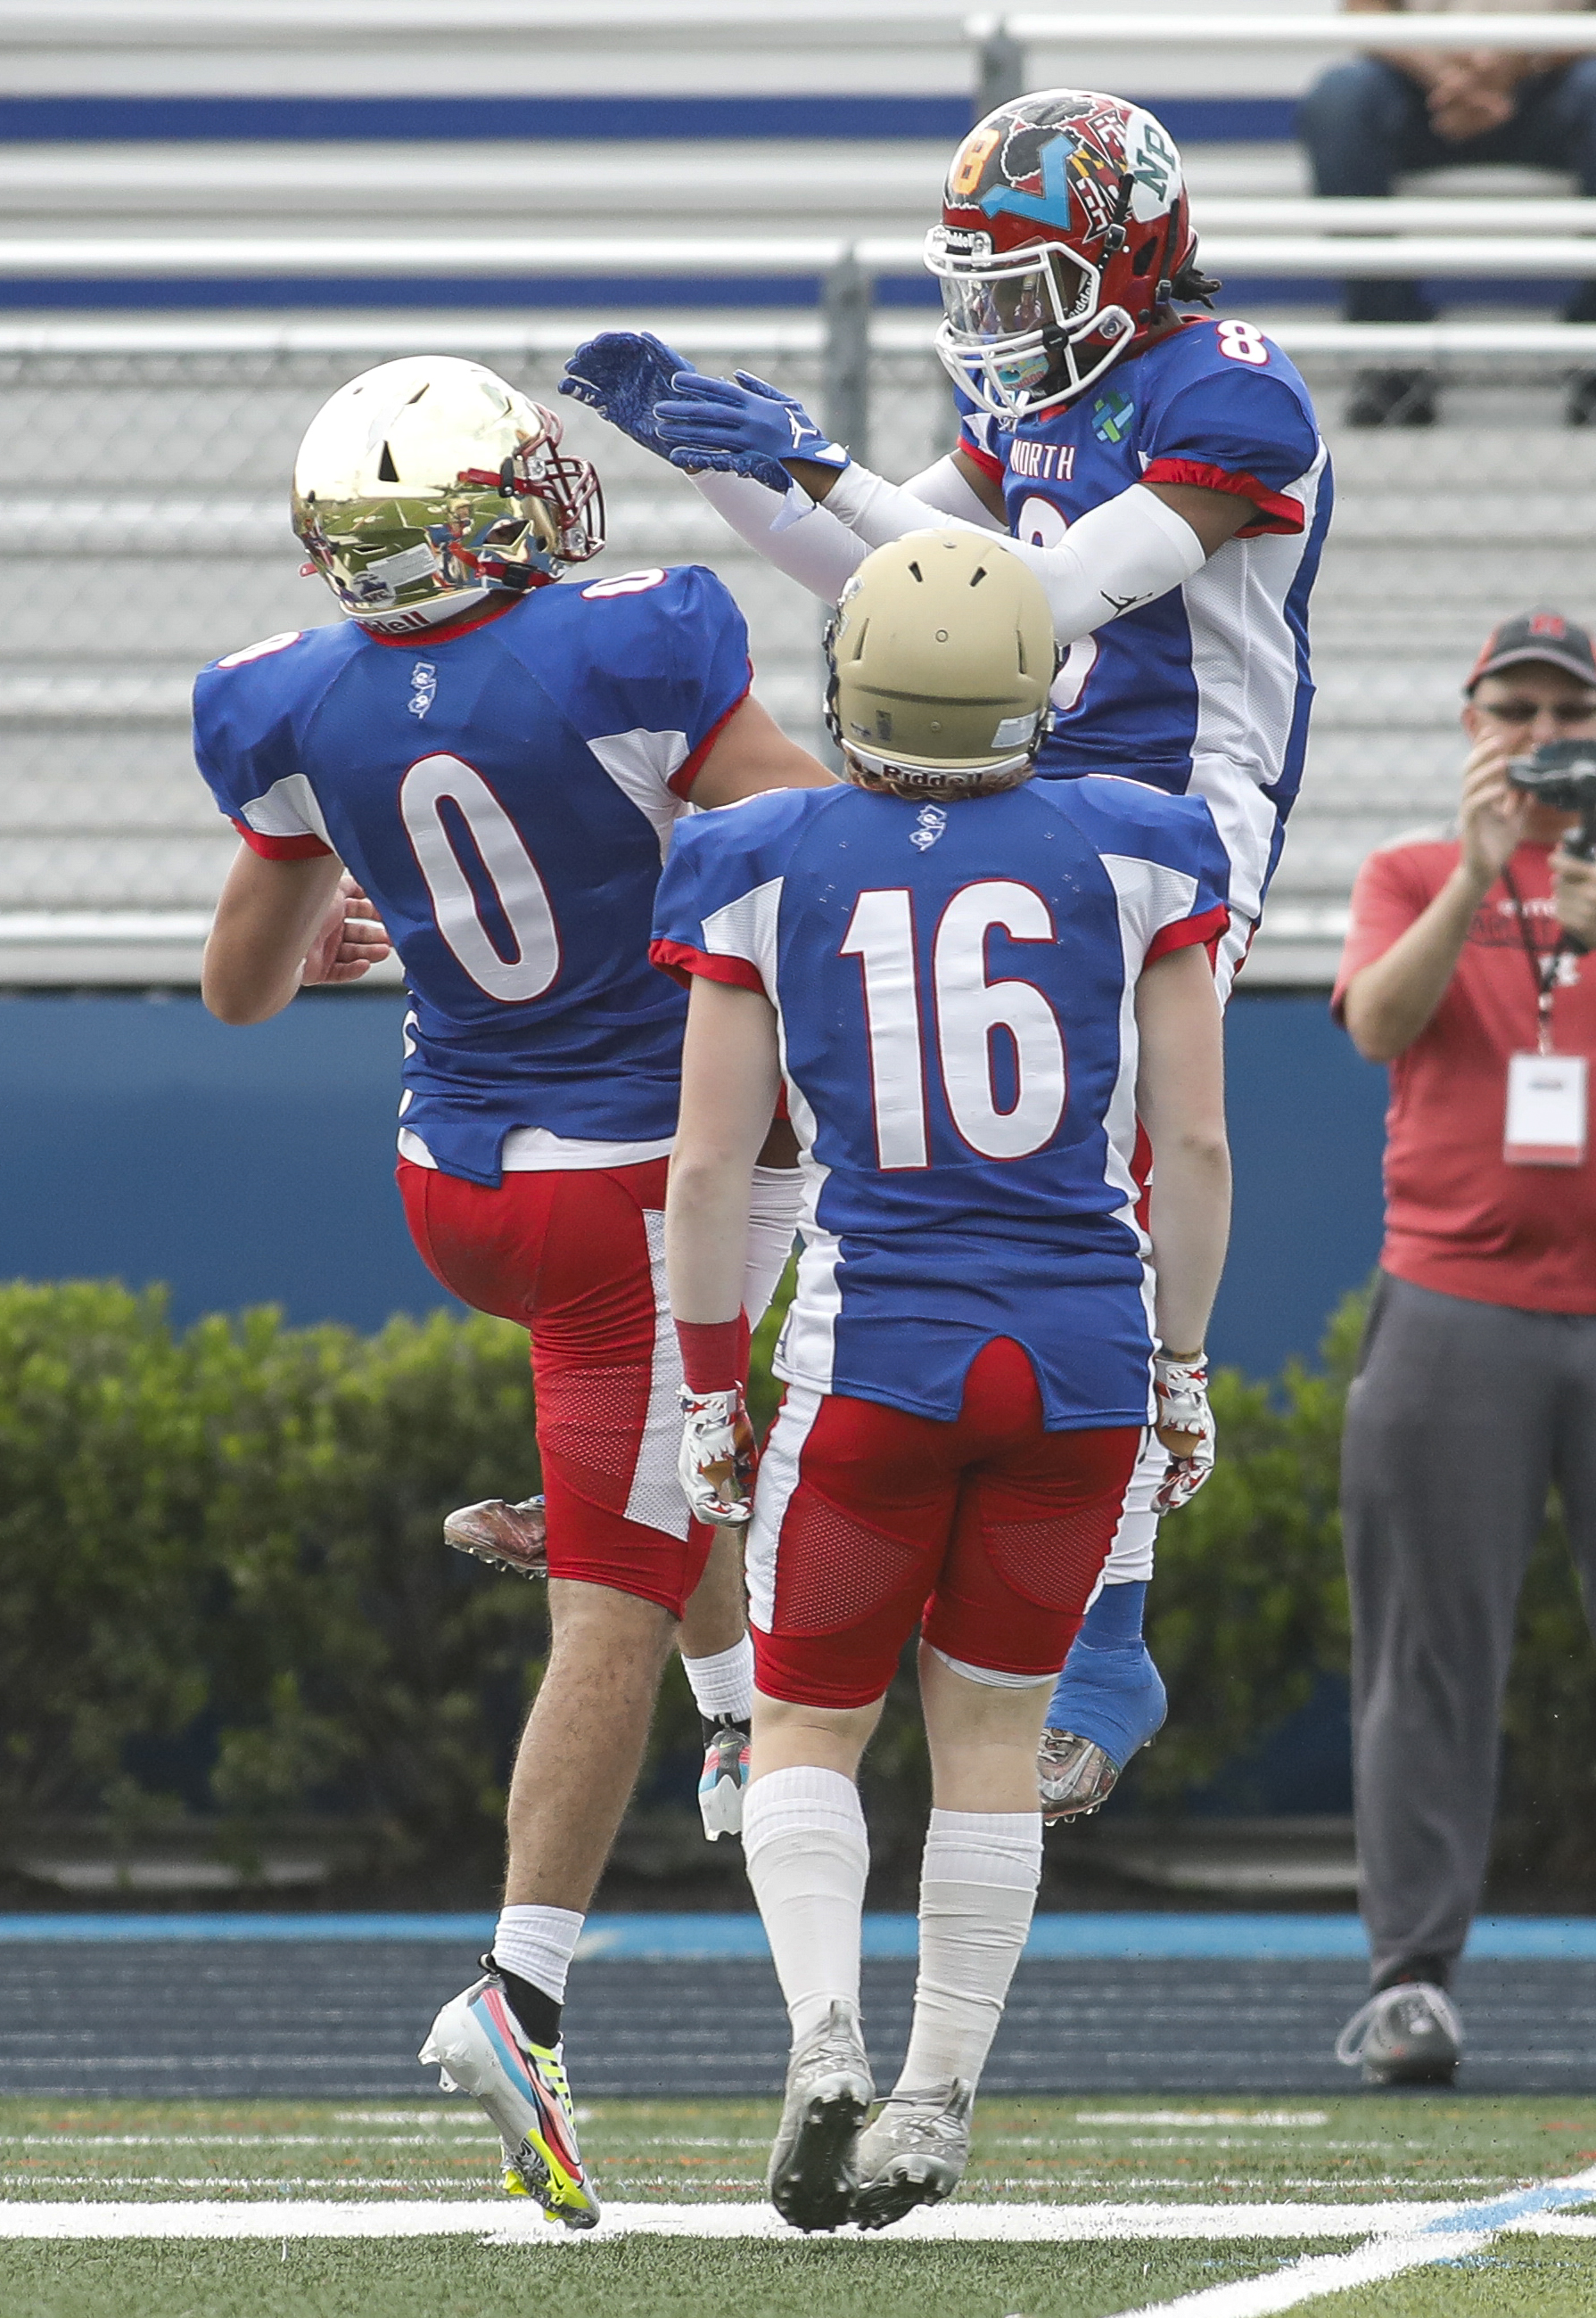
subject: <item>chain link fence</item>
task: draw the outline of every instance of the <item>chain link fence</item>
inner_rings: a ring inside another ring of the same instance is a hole
[[[820,606],[733,538],[687,482],[555,390],[564,353],[600,321],[576,315],[513,322],[361,318],[342,341],[330,320],[298,332],[199,325],[129,328],[115,351],[77,326],[74,343],[0,351],[0,711],[7,774],[0,795],[0,984],[193,981],[206,918],[235,843],[194,768],[187,733],[190,684],[205,660],[265,635],[337,616],[321,581],[302,577],[285,513],[292,458],[307,421],[338,384],[386,355],[437,343],[479,356],[563,414],[573,446],[596,460],[606,484],[611,544],[596,571],[697,560],[719,571],[748,615],[760,696],[793,736],[820,749]],[[1529,373],[1457,380],[1443,427],[1418,435],[1330,433],[1339,474],[1338,517],[1314,607],[1318,703],[1307,777],[1251,978],[1315,982],[1331,970],[1351,876],[1372,844],[1447,809],[1456,782],[1457,687],[1485,630],[1506,613],[1546,602],[1585,618],[1596,610],[1587,546],[1596,522],[1596,439],[1559,426],[1556,382]],[[867,377],[872,463],[902,479],[948,447],[952,403],[921,325],[879,316]],[[824,408],[837,386],[815,318],[656,317],[675,343],[714,369],[750,366]],[[1319,379],[1327,412],[1340,400],[1337,371]]]

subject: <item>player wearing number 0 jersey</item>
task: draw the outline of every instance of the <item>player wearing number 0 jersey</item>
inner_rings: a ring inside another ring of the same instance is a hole
[[[1045,1702],[1108,1553],[1139,1455],[1156,1426],[1166,1503],[1190,1493],[1213,1457],[1200,1374],[1202,1334],[1223,1252],[1228,1181],[1212,959],[1227,927],[1226,860],[1206,804],[1126,779],[1031,780],[1056,660],[1043,591],[1005,545],[948,530],[916,534],[870,557],[844,592],[832,633],[831,721],[850,786],[754,801],[679,830],[656,901],[655,960],[693,983],[666,1229],[671,1285],[686,1370],[683,1478],[698,1510],[724,1522],[748,1518],[731,1326],[735,1248],[752,1157],[779,1068],[799,1139],[807,1188],[797,1292],[775,1360],[789,1388],[756,1476],[746,1560],[758,1671],[744,1851],[792,2020],[793,2048],[769,2185],[778,2209],[800,2228],[883,2224],[956,2186],[968,2144],[970,2102],[1030,1917],[1041,1848],[1033,1758]],[[935,1801],[924,1860],[920,1982],[905,2071],[881,2116],[856,2141],[872,2088],[859,2026],[859,1914],[869,1857],[852,1772],[915,1624]],[[1140,1111],[1159,1160],[1146,1219],[1132,1162]]]
[[[340,871],[352,872],[382,916],[409,984],[398,1172],[412,1235],[429,1267],[462,1300],[530,1328],[547,1532],[553,1649],[512,1779],[506,1900],[486,1980],[443,2009],[425,2049],[447,2084],[475,2094],[505,2138],[508,2184],[573,2228],[599,2217],[579,2151],[560,2048],[560,2007],[583,1914],[638,1768],[662,1664],[685,1612],[699,1639],[688,1667],[727,1677],[748,1653],[735,1555],[708,1615],[700,1586],[713,1532],[691,1519],[676,1473],[680,1362],[663,1284],[664,1169],[676,1118],[685,1001],[648,963],[649,921],[663,855],[687,803],[719,805],[782,782],[830,782],[752,700],[744,622],[720,581],[703,569],[641,571],[583,586],[551,584],[603,544],[597,477],[561,451],[558,420],[476,364],[419,356],[383,365],[339,391],[311,426],[295,466],[295,527],[351,618],[227,654],[198,678],[194,721],[200,768],[242,839],[206,953],[204,996],[225,1020],[264,1020],[293,997],[308,953],[335,938]]]

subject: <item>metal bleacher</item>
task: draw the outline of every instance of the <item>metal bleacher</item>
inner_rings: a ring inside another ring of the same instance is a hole
[[[478,354],[550,400],[564,352],[596,327],[642,320],[705,363],[762,366],[843,417],[884,472],[906,475],[946,444],[951,422],[916,249],[974,91],[1017,84],[1109,85],[1165,104],[1183,142],[1205,256],[1235,284],[1224,303],[1273,327],[1315,384],[1339,472],[1339,511],[1314,613],[1320,693],[1306,786],[1249,975],[1254,986],[1328,980],[1356,864],[1381,837],[1445,810],[1456,772],[1457,678],[1493,617],[1541,600],[1590,615],[1587,544],[1596,507],[1596,432],[1560,425],[1561,376],[1596,359],[1596,335],[1558,326],[1528,285],[1578,272],[1596,207],[1523,174],[1379,205],[1310,202],[1286,101],[1350,39],[1308,8],[1094,12],[978,22],[915,0],[0,0],[0,535],[5,541],[0,694],[8,775],[0,793],[0,984],[192,982],[209,906],[231,849],[188,760],[185,702],[194,668],[222,650],[332,613],[320,582],[302,579],[283,510],[294,442],[321,398],[365,363],[427,346]],[[688,485],[567,402],[572,438],[600,461],[611,505],[609,568],[690,557],[715,564],[749,611],[762,694],[795,734],[816,740],[818,607],[730,540]],[[1339,421],[1349,367],[1425,355],[1447,374],[1445,423],[1429,432],[1350,433]],[[1409,269],[1457,283],[1448,321],[1416,337],[1335,321],[1330,276]],[[1525,283],[1521,308],[1480,302],[1480,276]],[[1596,19],[1562,18],[1560,46],[1596,46]]]

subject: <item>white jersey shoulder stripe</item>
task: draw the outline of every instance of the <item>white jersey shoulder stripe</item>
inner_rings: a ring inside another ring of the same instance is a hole
[[[686,808],[668,786],[690,754],[685,732],[635,728],[629,732],[588,739],[587,747],[614,783],[648,821],[654,831],[663,860],[674,824]]]
[[[247,802],[242,808],[242,819],[260,836],[288,840],[312,834],[334,851],[327,823],[308,777],[302,772],[282,777],[262,795]]]
[[[777,937],[779,914],[784,879],[779,876],[753,888],[705,917],[702,922],[703,945],[708,955],[736,957],[753,966],[759,973],[768,994],[774,998],[777,989]]]

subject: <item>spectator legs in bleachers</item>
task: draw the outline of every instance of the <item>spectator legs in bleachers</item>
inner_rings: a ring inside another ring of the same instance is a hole
[[[1483,134],[1463,139],[1444,139],[1432,125],[1422,88],[1393,66],[1372,56],[1355,58],[1327,71],[1306,94],[1298,111],[1299,134],[1311,159],[1317,195],[1376,198],[1390,196],[1397,175],[1452,167],[1528,165],[1573,173],[1587,198],[1596,194],[1596,57],[1521,83],[1512,118]],[[1430,424],[1437,415],[1437,381],[1426,371],[1385,369],[1360,373],[1347,413],[1350,424],[1360,426]],[[1419,281],[1367,279],[1345,283],[1344,310],[1348,321],[1372,323],[1428,321],[1435,310]],[[1581,373],[1571,382],[1566,413],[1571,425],[1596,420],[1596,376]],[[1564,313],[1571,322],[1596,320],[1596,280],[1576,284]]]

